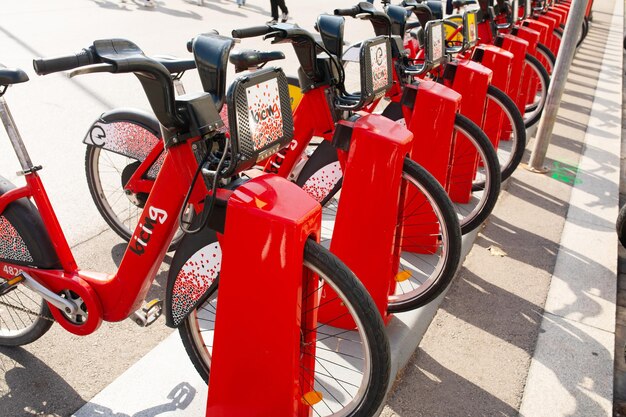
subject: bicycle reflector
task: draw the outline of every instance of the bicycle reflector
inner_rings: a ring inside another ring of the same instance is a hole
[[[222,175],[229,176],[250,168],[260,161],[266,159],[291,142],[293,135],[293,121],[287,80],[281,69],[273,67],[248,73],[244,73],[235,79],[228,90],[227,97],[232,160],[228,167]]]

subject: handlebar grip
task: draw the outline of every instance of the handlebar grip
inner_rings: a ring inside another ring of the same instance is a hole
[[[334,11],[334,15],[341,16],[349,16],[354,17],[358,14],[360,10],[358,6],[353,6],[352,8],[344,9],[335,9]]]
[[[271,26],[267,25],[263,26],[251,27],[239,29],[234,29],[232,32],[232,38],[246,38],[262,36],[269,33],[274,31]]]
[[[33,68],[38,75],[45,75],[56,72],[69,70],[83,66],[89,65],[95,63],[94,56],[92,52],[88,49],[83,49],[82,51],[74,55],[63,56],[51,58],[39,58],[33,60]]]
[[[261,62],[268,62],[270,61],[283,59],[285,58],[285,54],[281,51],[270,51],[266,52],[260,52],[259,55]]]

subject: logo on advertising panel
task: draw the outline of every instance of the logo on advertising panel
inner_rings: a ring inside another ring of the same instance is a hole
[[[374,91],[387,86],[388,82],[388,71],[387,52],[384,44],[377,45],[370,46],[370,54],[372,73],[372,79]]]
[[[260,149],[280,139],[283,135],[283,122],[281,109],[279,89],[277,79],[274,78],[250,87],[246,89],[249,115],[249,122],[251,137],[255,151]]]

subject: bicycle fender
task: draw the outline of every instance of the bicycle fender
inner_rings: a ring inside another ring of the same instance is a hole
[[[155,116],[141,110],[124,108],[119,108],[104,113],[92,124],[83,140],[85,144],[103,148],[110,151],[141,161],[145,159],[149,153],[158,143],[161,139],[160,125]]]
[[[206,298],[215,290],[221,267],[221,251],[216,232],[206,226],[196,234],[187,234],[183,237],[171,263],[166,284],[165,311],[166,325],[170,327],[178,327],[192,311],[205,302]]]
[[[23,198],[9,204],[0,215],[0,260],[17,265],[31,266],[43,269],[60,269],[61,265],[57,254],[54,249],[48,233],[43,224],[40,214],[30,200]],[[0,195],[4,194],[10,190],[16,188],[10,181],[0,176]]]

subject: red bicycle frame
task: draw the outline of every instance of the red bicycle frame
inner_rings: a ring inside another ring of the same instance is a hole
[[[110,274],[79,270],[40,178],[36,171],[25,173],[26,185],[0,196],[0,213],[11,203],[20,198],[30,198],[34,200],[61,264],[62,270],[48,270],[0,262],[0,277],[7,279],[13,278],[6,270],[26,272],[45,287],[57,293],[65,289],[75,292],[86,304],[89,315],[87,322],[79,325],[69,322],[58,309],[52,308],[52,314],[59,323],[70,332],[81,335],[90,334],[98,328],[102,320],[111,321],[123,320],[140,307],[164,257],[169,244],[178,226],[178,216],[187,191],[190,187],[197,164],[191,148],[191,142],[172,147],[168,150],[162,167],[141,216],[143,220],[139,222],[124,254],[117,273]],[[192,201],[200,201],[207,191],[203,184],[198,183],[193,192]]]

